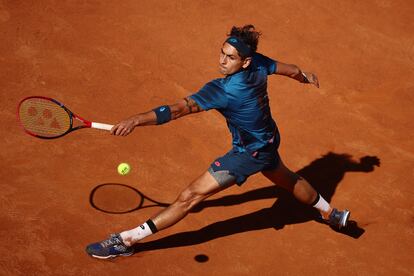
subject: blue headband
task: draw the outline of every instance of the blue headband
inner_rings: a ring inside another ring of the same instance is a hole
[[[248,57],[252,56],[253,52],[249,46],[241,40],[239,38],[231,36],[232,37],[227,38],[226,42],[228,43],[237,49],[238,52],[244,57]]]

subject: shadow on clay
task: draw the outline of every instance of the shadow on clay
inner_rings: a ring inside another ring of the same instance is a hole
[[[198,230],[178,233],[156,240],[137,244],[137,251],[147,251],[165,248],[188,246],[203,243],[218,238],[238,233],[273,228],[277,230],[282,229],[286,225],[306,222],[314,220],[319,221],[319,214],[315,209],[300,203],[288,192],[274,185],[269,186],[247,192],[239,195],[231,195],[211,200],[207,200],[196,206],[192,212],[198,212],[206,208],[220,206],[227,206],[236,205],[255,200],[274,198],[276,199],[275,203],[270,207],[245,215],[213,223]],[[347,172],[372,172],[376,166],[380,166],[380,161],[378,157],[372,156],[367,156],[363,157],[358,161],[353,160],[351,155],[347,154],[339,154],[330,152],[320,158],[315,160],[308,165],[297,172],[303,177],[330,203],[337,187]],[[357,225],[356,221],[350,220],[348,226],[340,230],[333,229],[340,233],[357,239],[366,231]],[[91,205],[96,208],[93,204],[93,196],[91,196]],[[135,207],[132,211],[138,210]]]

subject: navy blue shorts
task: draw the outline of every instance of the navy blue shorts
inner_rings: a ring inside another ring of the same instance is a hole
[[[248,177],[262,171],[275,169],[279,166],[280,158],[277,150],[280,143],[273,143],[275,144],[270,144],[264,148],[252,153],[247,151],[241,152],[235,147],[223,156],[216,159],[211,165],[209,171],[216,179],[220,185],[225,185],[228,183],[221,183],[218,176],[219,176],[221,172],[225,172],[229,175],[232,176],[237,185],[241,186],[246,181]]]

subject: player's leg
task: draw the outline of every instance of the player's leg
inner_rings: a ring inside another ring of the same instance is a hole
[[[223,177],[209,170],[194,181],[183,190],[172,204],[153,217],[137,227],[130,230],[124,231],[118,234],[111,235],[109,239],[96,243],[91,244],[85,249],[91,256],[104,259],[119,256],[128,256],[133,254],[133,250],[131,246],[144,238],[161,230],[170,227],[182,219],[188,214],[190,210],[200,202],[212,195],[222,190],[231,186],[235,183],[234,178],[230,175]]]
[[[270,180],[275,184],[285,189],[293,194],[297,200],[305,204],[310,204],[314,202],[318,194],[315,190],[304,178],[288,169],[283,163],[281,159],[276,169],[271,170],[267,170],[262,172],[264,176]],[[330,207],[323,211],[324,216],[328,216],[330,211]]]
[[[152,217],[145,223],[133,229],[119,233],[126,245],[130,246],[149,235],[169,227],[180,221],[182,219],[188,214],[190,210],[200,202],[212,195],[232,185],[234,183],[229,183],[226,185],[220,185],[210,172],[207,171],[189,185],[180,193],[175,201],[171,205]]]
[[[157,230],[161,230],[169,227],[173,225],[185,217],[189,212],[192,208],[202,201],[214,194],[234,184],[236,182],[226,183],[226,185],[219,184],[217,180],[211,173],[212,172],[207,171],[182,191],[174,202],[170,206],[163,210],[159,213],[151,218],[157,228]]]
[[[263,171],[263,175],[275,184],[280,186],[292,193],[297,200],[305,204],[312,206],[318,210],[324,220],[333,226],[341,228],[346,226],[350,213],[349,210],[339,211],[331,206],[304,178],[288,169],[283,163],[281,158],[279,164],[275,169]]]

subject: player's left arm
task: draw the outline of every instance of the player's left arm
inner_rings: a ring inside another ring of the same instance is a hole
[[[292,64],[288,64],[280,62],[277,62],[277,65],[275,74],[282,75],[289,77],[298,81],[302,83],[309,83],[314,85],[319,88],[319,82],[317,77],[314,73],[302,71],[297,65]]]

